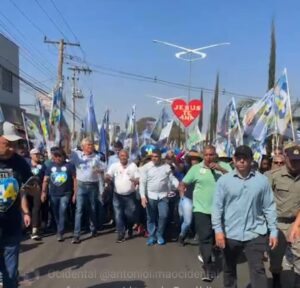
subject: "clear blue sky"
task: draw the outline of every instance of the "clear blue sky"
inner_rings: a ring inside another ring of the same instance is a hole
[[[264,1],[219,1],[209,0],[205,1],[195,0],[176,1],[154,0],[40,0],[1,0],[0,31],[17,41],[21,48],[20,68],[48,87],[52,87],[55,83],[57,60],[57,49],[53,46],[42,43],[44,34],[50,39],[59,39],[64,37],[62,31],[70,42],[76,40],[51,2],[53,1],[80,41],[88,62],[102,66],[171,81],[184,83],[188,83],[188,63],[173,57],[178,50],[166,46],[152,43],[153,39],[168,41],[187,47],[194,48],[221,42],[231,42],[231,45],[207,50],[208,57],[193,64],[192,71],[192,85],[214,88],[217,71],[220,73],[220,88],[237,93],[262,97],[267,88],[271,22],[274,16],[276,28],[277,54],[277,77],[287,66],[291,96],[294,100],[299,94],[300,59],[299,55],[300,37],[300,1],[294,0],[285,2],[272,0]],[[187,96],[187,90],[101,74],[104,70],[91,66],[98,70],[89,77],[81,76],[80,85],[86,95],[92,90],[94,95],[97,118],[101,120],[106,106],[111,109],[111,119],[120,122],[124,122],[125,116],[132,104],[137,104],[137,116],[158,116],[160,108],[148,95],[163,97]],[[32,91],[22,88],[21,93],[21,103],[33,102]],[[205,116],[207,118],[212,94],[204,93]],[[66,53],[83,58],[81,49],[67,47]],[[230,100],[231,96],[222,94],[220,103],[222,107]],[[85,109],[85,101],[79,100],[80,112],[83,116]],[[58,27],[51,22],[39,6],[38,1]],[[70,98],[70,81],[65,79],[66,91]],[[25,18],[13,4],[13,1],[31,21]],[[192,92],[192,98],[199,98],[200,92]],[[65,77],[71,75],[65,64]]]

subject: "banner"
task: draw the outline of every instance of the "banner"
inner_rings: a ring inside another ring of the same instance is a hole
[[[186,101],[182,99],[177,99],[172,102],[172,108],[173,112],[176,116],[183,124],[186,127],[188,127],[200,114],[202,112],[203,106],[202,102],[199,100],[192,100],[188,103],[186,103]]]

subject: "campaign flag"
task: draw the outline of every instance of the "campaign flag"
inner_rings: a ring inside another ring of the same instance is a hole
[[[143,146],[152,143],[151,139],[151,135],[153,130],[155,126],[156,121],[151,120],[147,120],[145,124],[145,128],[142,132],[140,136],[140,140],[141,146]]]
[[[62,112],[62,88],[60,87],[53,92],[52,103],[51,111],[50,116],[50,124],[55,127],[56,127],[60,124]]]
[[[160,141],[165,140],[163,139],[168,139],[169,137],[173,126],[174,120],[170,120],[172,121],[167,122],[166,126],[164,127],[163,128],[160,135],[159,140]]]
[[[88,135],[92,136],[92,138],[95,134],[98,135],[98,127],[94,109],[94,105],[93,94],[91,93],[87,104],[87,108],[86,115],[84,119],[84,132]]]
[[[199,144],[203,141],[204,141],[204,138],[198,127],[199,126],[195,126],[194,131],[192,131],[189,133],[186,145],[187,145],[187,149],[189,150],[193,149],[193,147]]]
[[[163,128],[167,125],[170,120],[169,116],[165,108],[166,107],[163,107],[160,115],[156,123],[151,135],[151,139],[152,139],[155,141],[159,141],[160,136]]]
[[[131,157],[136,157],[139,149],[139,140],[136,122],[136,107],[137,106],[133,105],[131,114],[129,117],[128,125],[124,142],[124,148],[128,150]]]
[[[231,150],[230,146],[232,145],[234,149],[235,148],[243,144],[243,134],[240,123],[238,114],[236,108],[235,100],[233,97],[226,107],[219,126],[218,134],[224,138],[227,139],[227,143],[228,157],[232,156],[231,155],[230,150]]]
[[[23,114],[24,125],[26,130],[27,141],[29,141],[33,143],[34,147],[38,149],[42,149],[44,146],[44,140],[41,131],[39,127],[39,123],[35,123],[34,120],[30,119],[30,117],[24,113]]]
[[[274,87],[273,91],[274,95],[274,104],[275,114],[276,132],[282,135],[286,135],[286,132],[288,127],[291,122],[292,117],[291,113],[290,104],[290,99],[288,89],[287,73],[285,68],[283,72],[283,73],[279,79]]]
[[[254,103],[246,112],[243,120],[244,132],[244,137],[252,137],[259,142],[263,141],[270,135],[275,132],[275,117],[274,100],[274,96],[273,89],[269,90],[262,99]]]
[[[50,133],[49,132],[49,125],[48,120],[45,113],[45,109],[43,105],[42,104],[40,99],[37,99],[38,111],[39,109],[40,124],[42,132],[43,137],[46,142],[49,140]]]
[[[109,143],[108,135],[109,119],[109,110],[106,110],[103,118],[100,130],[100,135],[99,148],[99,152],[100,152],[107,156],[108,155]]]

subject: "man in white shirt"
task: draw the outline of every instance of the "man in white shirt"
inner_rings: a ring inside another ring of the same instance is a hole
[[[136,195],[135,193],[138,182],[138,168],[135,163],[128,163],[129,153],[125,150],[121,150],[119,153],[119,162],[112,164],[109,168],[106,175],[106,181],[112,181],[114,185],[113,200],[113,205],[115,216],[116,225],[118,236],[116,242],[119,243],[123,242],[125,240],[125,236],[126,228],[128,229],[128,235],[130,239],[132,236],[132,227],[134,223],[136,223],[137,210],[136,207]]]
[[[162,162],[161,156],[161,152],[158,148],[152,151],[151,158],[151,162],[145,164],[141,170],[140,181],[140,191],[142,206],[147,210],[147,226],[149,237],[147,241],[147,245],[152,246],[157,242],[160,246],[165,244],[164,234],[167,222],[169,209],[167,193],[171,191],[171,188],[177,189],[179,183],[173,174],[169,165]]]

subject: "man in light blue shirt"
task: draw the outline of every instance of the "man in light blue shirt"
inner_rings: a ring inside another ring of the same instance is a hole
[[[109,156],[108,160],[107,169],[109,169],[111,165],[115,163],[119,163],[119,153],[123,148],[123,144],[119,141],[118,141],[114,143],[114,153],[116,154]]]
[[[80,243],[81,223],[84,207],[88,207],[88,211],[90,219],[90,224],[91,236],[96,236],[97,232],[97,202],[99,191],[99,181],[100,175],[106,168],[104,163],[100,160],[100,156],[94,153],[94,142],[89,138],[84,138],[81,143],[82,151],[73,151],[70,158],[72,163],[75,165],[76,169],[77,184],[78,188],[76,193],[74,193],[72,201],[77,204],[76,205],[74,235],[72,242],[74,244]]]
[[[251,149],[244,145],[237,148],[234,155],[235,170],[223,176],[218,180],[214,200],[212,218],[212,222],[215,233],[216,245],[224,250],[224,288],[233,288],[237,287],[237,278],[236,273],[237,260],[240,253],[245,252],[249,265],[251,284],[252,288],[268,287],[267,279],[262,259],[263,255],[266,250],[268,232],[270,233],[268,242],[271,249],[275,248],[278,242],[277,238],[276,217],[276,206],[274,201],[273,192],[266,177],[258,172],[251,170],[251,164],[253,157]]]
[[[140,171],[140,187],[141,203],[144,208],[146,208],[147,216],[147,226],[149,237],[147,241],[147,245],[151,246],[157,243],[161,246],[165,244],[164,234],[167,222],[169,207],[169,201],[167,195],[171,190],[171,187],[175,189],[178,188],[179,182],[172,173],[170,165],[163,163],[161,157],[161,151],[158,149],[154,149],[151,155],[151,162],[144,165]]]

